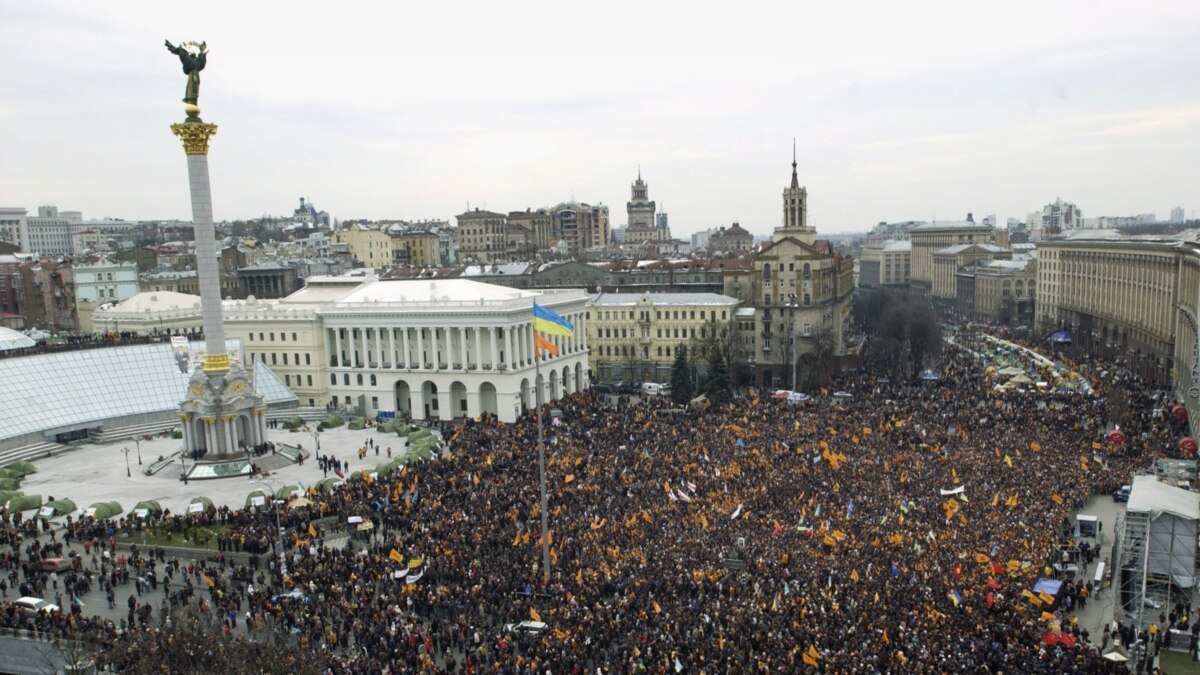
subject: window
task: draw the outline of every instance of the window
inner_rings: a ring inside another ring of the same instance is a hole
[[[312,375],[308,375],[306,376],[307,382],[307,384],[310,388],[313,384]]]
[[[376,386],[377,384],[377,377],[375,374],[371,374],[370,377],[370,382],[371,386]]]
[[[305,356],[305,365],[311,365],[311,353],[306,353]]]
[[[272,352],[271,357],[272,365],[277,365],[277,354],[273,353]]]
[[[283,363],[284,365],[288,365],[288,357],[287,353],[283,353],[282,356]]]
[[[290,375],[285,374],[285,385],[290,387],[291,383],[290,379]]]
[[[358,373],[356,377],[357,385],[362,386],[363,384],[363,377],[361,373]]]
[[[344,399],[344,404],[347,406],[351,405],[351,397],[349,396],[345,396]]]
[[[248,341],[254,341],[253,334],[252,332],[248,335],[249,339]],[[156,289],[157,291],[157,286]]]
[[[270,335],[270,339],[273,343],[275,340],[275,333],[272,332],[268,335]]]
[[[282,333],[281,331],[280,336],[280,341],[286,341],[286,333]]]
[[[331,385],[332,385],[336,386],[337,382],[336,374],[331,374]]]
[[[293,356],[294,357],[293,362],[296,365],[300,365],[300,358],[298,353],[294,353]]]
[[[292,339],[294,342],[297,341],[297,334],[298,333],[294,332],[292,334]]]
[[[264,333],[260,332],[259,335],[259,341],[264,341]]]
[[[802,334],[805,336],[811,336],[811,323],[804,323],[802,329]]]
[[[371,405],[372,409],[377,410],[379,405],[378,401],[378,397],[374,396],[371,399]]]
[[[350,383],[349,374],[344,374],[343,379],[344,386],[349,386]]]

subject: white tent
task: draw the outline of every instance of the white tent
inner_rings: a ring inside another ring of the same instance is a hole
[[[5,327],[0,327],[0,351],[32,347],[36,344],[34,340],[19,332]]]
[[[1175,584],[1187,590],[1195,585],[1195,574],[1198,524],[1200,520],[1200,497],[1195,493],[1168,485],[1159,481],[1153,475],[1134,476],[1126,516],[1141,514],[1149,518],[1149,549],[1146,556],[1146,573],[1154,575],[1169,576]]]

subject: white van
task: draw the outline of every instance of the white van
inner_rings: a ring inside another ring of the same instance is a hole
[[[670,395],[670,385],[665,383],[658,383],[648,382],[642,384],[641,391],[642,395],[649,396],[666,396]]]

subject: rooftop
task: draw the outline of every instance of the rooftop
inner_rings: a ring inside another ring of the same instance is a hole
[[[97,427],[105,421],[129,416],[173,412],[185,395],[191,373],[181,372],[169,342],[55,353],[0,360],[0,406],[5,412],[5,424],[0,427],[0,441],[38,432],[51,433]],[[256,364],[254,374],[255,388],[268,405],[294,403],[297,399],[267,367]],[[190,342],[191,366],[198,361],[198,353],[205,351],[204,342]],[[229,339],[225,344],[231,353],[241,353],[241,340]]]
[[[592,305],[599,307],[634,306],[644,299],[648,299],[653,306],[730,306],[737,305],[740,301],[733,297],[712,293],[601,293],[592,295]]]

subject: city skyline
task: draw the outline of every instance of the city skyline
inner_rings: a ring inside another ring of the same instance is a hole
[[[809,191],[811,221],[820,233],[864,231],[880,221],[963,219],[968,213],[1020,219],[1060,197],[1079,206],[1086,217],[1193,210],[1200,199],[1193,177],[1200,166],[1200,105],[1194,36],[1200,9],[1183,4],[1022,6],[987,9],[937,3],[924,13],[880,5],[866,23],[849,10],[746,7],[736,16],[678,15],[663,9],[617,3],[604,14],[577,16],[548,4],[534,10],[476,6],[446,10],[426,7],[381,14],[362,9],[296,6],[284,14],[256,7],[199,12],[147,3],[107,7],[78,3],[8,6],[2,12],[12,59],[0,78],[9,96],[0,107],[0,136],[7,158],[0,166],[0,205],[35,208],[48,202],[96,218],[189,218],[168,124],[182,120],[180,70],[161,40],[205,39],[212,53],[199,98],[204,118],[222,127],[213,144],[215,217],[224,221],[287,214],[302,195],[337,218],[451,218],[471,206],[505,212],[575,200],[609,205],[619,228],[638,167],[677,237],[737,221],[760,236],[781,225],[781,194],[791,175],[792,138],[796,136],[800,181]]]

